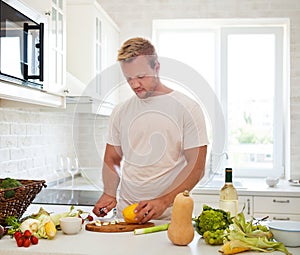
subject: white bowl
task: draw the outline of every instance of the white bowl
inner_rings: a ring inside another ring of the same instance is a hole
[[[279,242],[281,242],[286,246],[291,247],[295,247],[300,246],[300,221],[269,221],[268,225],[270,229],[273,234],[274,239]]]
[[[60,218],[60,227],[62,231],[66,234],[70,234],[69,235],[73,234],[77,234],[82,228],[82,219],[78,217],[63,217],[65,218]]]
[[[279,181],[279,178],[277,177],[267,177],[266,180],[266,182],[269,187],[273,187],[277,185]]]

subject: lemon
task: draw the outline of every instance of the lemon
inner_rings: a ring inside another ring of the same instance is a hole
[[[126,223],[137,223],[137,221],[135,219],[136,215],[134,211],[136,207],[139,204],[137,203],[133,204],[132,204],[124,208],[122,212],[123,216],[124,219]]]

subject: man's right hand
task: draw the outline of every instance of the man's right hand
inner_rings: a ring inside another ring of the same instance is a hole
[[[96,216],[101,217],[103,217],[107,215],[109,211],[116,207],[117,202],[115,197],[108,195],[105,193],[102,194],[102,195],[96,203],[94,207],[93,212]]]

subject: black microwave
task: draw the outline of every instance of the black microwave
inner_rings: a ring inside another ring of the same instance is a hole
[[[0,0],[0,18],[1,22],[0,41],[0,80],[20,85],[39,89],[43,89],[44,73],[44,30],[45,20],[43,16],[28,7],[18,0]]]

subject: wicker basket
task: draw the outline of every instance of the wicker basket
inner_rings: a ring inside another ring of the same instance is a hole
[[[7,216],[14,216],[20,219],[23,214],[39,192],[40,192],[42,188],[47,186],[44,180],[19,180],[22,184],[22,186],[8,189],[0,190],[0,225],[6,225],[5,220]],[[16,193],[13,197],[9,198],[5,198],[5,192],[10,191],[8,190],[12,190]],[[0,183],[1,181],[4,179],[0,179]]]

